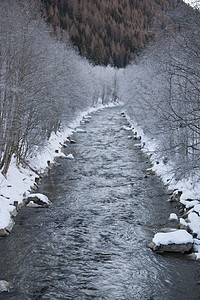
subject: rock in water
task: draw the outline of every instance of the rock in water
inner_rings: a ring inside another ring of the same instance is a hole
[[[8,282],[4,280],[0,280],[0,293],[3,292],[9,292],[10,288],[11,288],[11,284]]]
[[[51,202],[48,198],[48,197],[42,194],[36,193],[38,194],[31,194],[27,197],[25,201],[27,205],[28,204],[30,203],[28,202],[32,202],[31,201],[38,205],[43,206],[52,204],[51,203]]]
[[[74,159],[74,158],[73,154],[69,154],[65,157],[69,159]]]
[[[183,253],[191,251],[193,247],[193,238],[191,234],[190,234],[185,230],[174,230],[176,231],[162,233],[164,232],[155,234],[155,235],[152,241],[148,246],[154,251],[158,253],[169,252],[176,252]]]
[[[161,245],[157,246],[154,242],[152,242],[148,245],[154,252],[159,253],[161,254],[165,252],[183,253],[187,253],[192,250],[193,245],[192,243],[182,244],[175,244]]]

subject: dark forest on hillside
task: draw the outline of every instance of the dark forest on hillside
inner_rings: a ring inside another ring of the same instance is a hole
[[[169,12],[181,1],[163,0],[100,0],[41,0],[44,6],[48,21],[53,24],[54,28],[59,27],[67,31],[73,44],[75,45],[81,55],[85,57],[94,63],[100,65],[108,65],[120,67],[124,67],[153,39],[156,32],[163,30],[170,24]]]

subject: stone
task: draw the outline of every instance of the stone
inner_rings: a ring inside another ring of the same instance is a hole
[[[175,213],[171,213],[169,217],[169,220],[172,221],[178,221],[178,218],[176,214]]]
[[[178,229],[174,228],[164,227],[165,228],[160,228],[162,229],[159,231],[164,233],[176,231]]]
[[[62,146],[63,148],[67,148],[69,147],[65,144],[63,144]]]
[[[197,257],[195,253],[194,252],[187,255],[187,257],[188,259],[193,260],[197,260]]]
[[[56,162],[55,161],[54,166],[57,167],[61,166],[61,163]]]
[[[70,143],[73,144],[77,143],[76,142],[75,140],[70,139]]]
[[[179,228],[182,229],[189,231],[188,230],[188,225],[185,219],[181,218],[180,217],[179,224]]]
[[[155,234],[153,239],[151,243],[149,244],[149,248],[158,253],[169,252],[176,252],[183,253],[191,251],[193,247],[194,241],[193,236],[185,230],[177,229],[174,230],[169,232],[160,232]]]
[[[12,287],[10,283],[4,280],[0,280],[0,292],[9,292],[10,288]]]
[[[31,202],[32,202],[40,206],[49,206],[47,205],[52,204],[50,200],[49,201],[48,197],[42,194],[30,194],[25,200],[26,205],[27,205]],[[34,206],[28,205],[32,207]],[[34,207],[36,207],[35,205]]]
[[[187,253],[192,250],[193,246],[193,243],[180,244],[176,244],[160,245],[159,246],[157,245],[153,242],[152,242],[147,246],[155,252],[161,254],[165,252],[183,253]]]
[[[8,235],[10,233],[5,229],[0,229],[0,237],[4,237]]]
[[[11,218],[10,217],[10,221],[7,227],[0,229],[0,237],[4,237],[8,235],[9,235],[9,234],[12,229],[14,225],[15,224],[13,219]]]
[[[38,204],[33,202],[34,201],[30,201],[27,205],[27,207],[35,208],[40,207],[42,206]]]

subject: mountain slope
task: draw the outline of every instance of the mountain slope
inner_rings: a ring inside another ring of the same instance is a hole
[[[112,66],[123,67],[132,60],[139,51],[144,48],[146,44],[152,40],[156,31],[161,30],[167,26],[169,21],[167,13],[182,1],[162,0],[89,0],[41,0],[44,6],[47,16],[49,22],[56,26],[66,29],[73,43],[78,49],[79,53],[83,56],[85,56],[96,64],[105,65],[109,64]]]

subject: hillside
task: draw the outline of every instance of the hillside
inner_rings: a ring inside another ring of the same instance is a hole
[[[41,0],[44,6],[47,16],[48,22],[52,23],[54,27],[60,27],[67,30],[73,44],[77,47],[80,54],[96,64],[105,65],[109,64],[112,66],[123,67],[129,63],[141,49],[152,40],[156,31],[164,29],[169,24],[168,12],[176,6],[176,4],[183,1],[161,0],[100,0]]]

